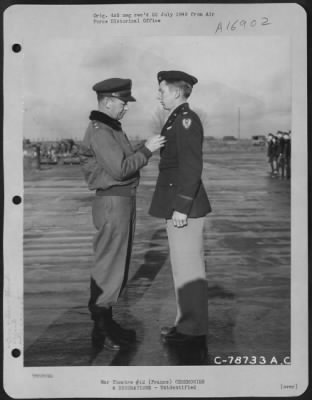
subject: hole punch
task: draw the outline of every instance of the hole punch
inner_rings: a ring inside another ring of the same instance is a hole
[[[12,350],[12,353],[11,353],[14,358],[16,358],[20,357],[21,353],[22,352],[18,349],[16,348]]]
[[[20,44],[16,43],[12,45],[12,48],[13,52],[17,53],[21,51],[22,48]]]
[[[12,200],[14,204],[18,205],[19,204],[22,202],[22,198],[19,196],[14,196]]]

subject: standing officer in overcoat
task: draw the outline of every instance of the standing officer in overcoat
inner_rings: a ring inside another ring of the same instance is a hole
[[[277,150],[277,138],[271,133],[269,133],[267,137],[267,151],[268,161],[270,165],[271,169],[271,175],[272,177],[276,176],[278,172],[277,163],[277,157],[278,159]]]
[[[143,144],[134,150],[122,128],[120,121],[128,109],[127,103],[135,101],[131,93],[132,83],[130,79],[112,78],[96,83],[93,88],[97,94],[98,104],[98,110],[92,111],[90,115],[90,121],[80,151],[80,156],[84,175],[90,190],[95,190],[95,197],[92,208],[93,222],[97,231],[93,241],[95,261],[91,271],[91,281],[89,307],[94,324],[92,335],[92,342],[94,346],[117,350],[135,340],[136,335],[134,330],[122,328],[112,317],[112,307],[117,301],[127,281],[134,232],[136,212],[136,191],[139,181],[139,170],[146,165],[153,152],[159,149],[164,144],[164,139],[160,135],[151,137]]]
[[[167,343],[205,343],[208,325],[208,297],[203,248],[203,235],[205,216],[212,210],[201,178],[203,166],[202,146],[203,142],[203,129],[202,124],[197,114],[191,110],[187,101],[192,91],[193,85],[197,83],[196,78],[182,71],[163,71],[158,73],[160,103],[165,110],[169,111],[169,116],[160,134],[166,138],[166,143],[160,152],[159,174],[149,211],[151,215],[165,220],[169,244],[171,264],[177,304],[177,316],[173,327],[163,327],[160,334]]]

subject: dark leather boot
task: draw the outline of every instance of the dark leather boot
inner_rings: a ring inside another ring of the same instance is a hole
[[[113,318],[112,312],[112,308],[110,308],[110,313],[111,319],[109,328],[112,335],[116,337],[121,343],[128,343],[135,342],[136,340],[136,334],[135,330],[123,328],[120,324],[116,322]]]
[[[92,341],[92,345],[96,348],[103,348],[115,351],[119,351],[121,348],[119,341],[112,335],[110,327],[111,320],[108,309],[103,309],[99,312],[92,313],[92,319],[94,320],[94,324],[91,336]]]

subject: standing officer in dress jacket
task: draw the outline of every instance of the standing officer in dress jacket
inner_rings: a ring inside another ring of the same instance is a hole
[[[284,179],[285,169],[284,148],[284,141],[283,132],[279,131],[277,133],[277,149],[276,147],[277,155],[277,167],[279,176],[283,177]]]
[[[290,133],[286,132],[284,132],[283,137],[284,141],[283,154],[285,166],[286,174],[286,178],[289,179],[290,179],[291,169],[291,142]]]
[[[107,348],[113,350],[119,350],[121,346],[135,340],[135,331],[123,328],[112,318],[112,307],[117,301],[127,281],[135,223],[136,210],[135,205],[136,188],[139,182],[139,170],[146,165],[153,152],[163,146],[164,140],[160,135],[150,138],[135,151],[131,145],[119,122],[125,114],[128,108],[127,103],[135,101],[131,94],[132,83],[130,79],[111,78],[95,84],[93,88],[97,94],[98,104],[98,110],[91,112],[89,124],[80,151],[80,156],[84,175],[90,190],[95,190],[96,194],[92,208],[93,221],[97,231],[93,242],[95,257],[95,263],[91,271],[91,281],[89,307],[94,324],[92,335],[92,342],[94,346]]]
[[[201,178],[203,166],[202,148],[203,140],[203,127],[197,114],[189,108],[187,100],[197,79],[189,74],[179,71],[163,71],[158,73],[159,91],[160,102],[164,109],[169,111],[169,117],[163,128],[161,133],[166,139],[166,144],[160,153],[159,174],[149,213],[154,217],[163,218],[166,222],[171,262],[177,305],[177,317],[173,327],[165,327],[161,329],[161,334],[166,343],[200,343],[205,344],[208,324],[207,295],[207,285],[203,249],[203,233],[205,216],[212,210],[204,187]]]

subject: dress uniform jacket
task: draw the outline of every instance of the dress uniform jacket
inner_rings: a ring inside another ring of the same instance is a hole
[[[183,103],[175,109],[169,117],[162,130],[162,135],[166,137],[167,142],[160,152],[161,157],[159,165],[159,174],[149,213],[153,216],[167,219],[171,219],[174,210],[186,214],[191,218],[203,217],[211,211],[211,206],[201,179],[203,164],[202,150],[203,138],[203,128],[200,120],[197,114],[189,108],[188,103]]]
[[[120,123],[101,112],[97,111],[91,111],[90,120],[80,151],[80,157],[84,176],[90,190],[97,190],[97,194],[103,195],[120,196],[127,196],[135,194],[135,190],[139,182],[139,169],[146,165],[152,154],[144,145],[140,146],[137,150],[133,149],[126,135],[123,131]]]

